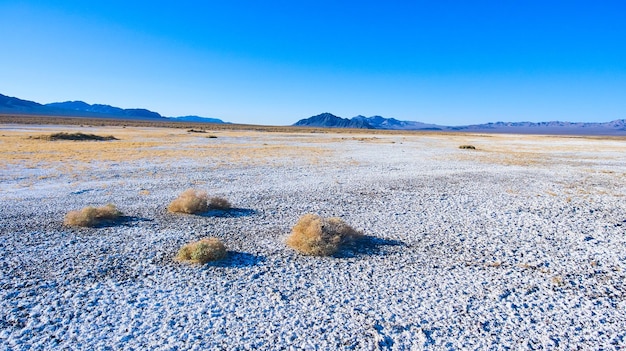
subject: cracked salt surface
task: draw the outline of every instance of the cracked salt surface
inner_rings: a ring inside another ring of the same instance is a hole
[[[619,349],[626,346],[626,222],[626,153],[603,160],[602,140],[593,140],[601,150],[580,160],[545,154],[549,162],[538,165],[508,165],[482,161],[485,153],[475,152],[471,158],[454,159],[469,152],[457,150],[455,137],[379,136],[394,143],[371,143],[352,140],[331,141],[332,134],[320,136],[334,152],[322,163],[312,164],[305,158],[277,167],[258,164],[215,169],[189,162],[176,165],[152,164],[146,161],[120,162],[101,173],[74,179],[43,179],[25,188],[9,181],[7,170],[2,170],[3,190],[0,194],[0,344],[3,349],[152,349],[217,350],[288,349],[405,350],[420,349]],[[326,258],[300,256],[285,246],[283,240],[302,213],[338,216],[368,236],[367,244]],[[193,216],[168,214],[165,209],[170,200],[191,186],[231,200],[237,211]],[[178,264],[172,260],[179,246],[205,236],[218,236],[230,249],[227,259],[200,267]],[[66,228],[60,223],[68,210],[114,202],[127,217],[115,225],[86,229]],[[594,164],[610,167],[610,173],[595,171]],[[272,141],[272,134],[259,134],[258,139]],[[493,142],[485,137],[483,150]],[[303,141],[293,138],[294,146]]]

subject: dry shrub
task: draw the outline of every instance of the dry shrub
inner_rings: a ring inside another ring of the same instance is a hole
[[[101,207],[94,207],[90,206],[78,211],[71,211],[66,214],[64,221],[64,225],[71,226],[92,227],[97,225],[103,221],[110,220],[114,220],[120,217],[123,214],[112,204],[108,204]]]
[[[223,210],[230,209],[231,205],[229,201],[220,197],[209,197],[206,192],[192,189],[187,189],[176,199],[172,201],[168,207],[169,212],[174,212],[192,214],[196,214],[206,212],[210,209],[218,209]]]
[[[341,245],[359,238],[363,235],[338,218],[323,218],[317,215],[311,214],[306,214],[301,217],[293,228],[291,234],[286,240],[287,245],[305,255],[324,256],[328,256],[332,255],[338,251]]]
[[[169,204],[168,209],[171,212],[194,214],[200,213],[208,211],[209,207],[208,203],[209,199],[206,192],[192,189],[186,189],[179,197],[174,200]]]
[[[551,278],[551,282],[555,285],[560,286],[564,285],[564,279],[560,276],[555,276]]]
[[[226,257],[226,246],[217,238],[212,237],[210,238],[204,238],[196,242],[185,244],[179,251],[176,257],[176,261],[204,264],[210,261],[214,261],[222,259]]]
[[[213,197],[209,199],[209,203],[208,205],[210,209],[219,209],[224,210],[229,209],[232,207],[229,201],[223,198],[219,197]]]

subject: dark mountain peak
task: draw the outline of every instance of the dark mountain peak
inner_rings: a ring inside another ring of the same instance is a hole
[[[357,119],[347,119],[339,117],[327,112],[305,119],[303,119],[295,123],[294,126],[328,127],[335,128],[347,128],[370,129],[375,128],[370,125],[366,121]]]
[[[342,118],[332,114],[332,113],[325,112],[318,115],[310,117],[310,119],[326,121],[326,122],[331,121],[341,121],[346,120]]]
[[[24,100],[18,98],[7,96],[0,94],[0,107],[7,109],[13,109],[20,110],[32,108],[39,108],[43,106],[38,103],[32,101]]]

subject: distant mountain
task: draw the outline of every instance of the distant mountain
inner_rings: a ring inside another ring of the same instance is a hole
[[[330,113],[322,113],[322,114],[303,119],[295,123],[294,126],[328,127],[335,128],[349,128],[372,129],[399,130],[443,130],[448,127],[431,124],[427,124],[419,122],[405,121],[400,121],[393,118],[386,118],[379,116],[366,117],[361,115],[354,117],[350,119],[338,117]]]
[[[71,101],[47,104],[44,105],[31,101],[10,97],[0,94],[0,113],[35,115],[66,116],[75,117],[110,118],[153,120],[166,120],[160,114],[144,109],[123,109],[107,105],[101,105],[97,104],[91,105],[81,101]]]
[[[298,121],[294,126],[303,126],[337,128],[361,128],[391,130],[422,130],[445,131],[455,131],[497,133],[540,134],[583,135],[626,135],[626,119],[617,120],[603,123],[578,123],[554,121],[550,122],[501,122],[461,126],[446,126],[410,121],[402,121],[392,118],[386,118],[379,116],[366,117],[361,115],[349,119],[341,118],[329,113],[324,113],[319,115]]]
[[[196,116],[182,116],[180,117],[167,117],[170,119],[174,121],[196,122],[203,123],[211,123],[222,124],[227,123],[220,119]]]
[[[45,105],[35,102],[7,96],[0,94],[0,113],[38,115],[81,117],[102,118],[114,118],[136,120],[177,121],[213,123],[226,123],[219,119],[195,116],[173,117],[163,117],[159,113],[144,109],[138,108],[124,109],[108,105],[100,104],[95,104],[91,105],[82,101],[71,101],[50,103]]]
[[[85,113],[114,117],[126,117],[134,119],[161,119],[165,118],[158,113],[144,109],[135,108],[131,109],[124,109],[107,105],[97,104],[91,105],[81,101],[68,101],[66,102],[62,102],[52,103],[44,105],[50,107],[63,110],[73,111],[81,113]]]
[[[0,113],[34,115],[53,115],[57,116],[69,113],[65,110],[40,104],[32,101],[19,99],[20,98],[11,97],[0,94]]]
[[[626,135],[626,119],[621,119],[608,122],[599,123],[583,122],[564,122],[560,121],[540,122],[498,122],[474,125],[453,127],[448,127],[448,130],[457,131],[482,132],[510,133],[529,134],[558,134],[573,135],[577,134],[588,135]]]
[[[0,94],[0,112],[7,111],[27,111],[33,109],[39,109],[44,106],[38,103],[13,97],[11,97]]]
[[[300,120],[292,125],[297,126],[324,127],[335,128],[346,128],[369,129],[373,129],[375,128],[366,121],[356,119],[347,119],[338,117],[330,113],[323,113],[318,115],[308,118]]]
[[[386,118],[379,116],[366,117],[361,115],[358,116],[354,117],[353,116],[352,120],[356,120],[363,121],[367,123],[376,129],[399,130],[443,130],[447,128],[446,126],[442,126],[433,124],[428,124],[420,122],[408,121],[400,121],[396,119],[392,118]]]

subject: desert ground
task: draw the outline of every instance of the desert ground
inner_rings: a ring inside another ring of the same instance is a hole
[[[0,349],[5,350],[75,349],[80,350],[134,349],[139,350],[304,350],[625,349],[626,339],[626,138],[559,137],[553,136],[309,131],[207,130],[205,134],[176,128],[105,126],[0,124]],[[307,213],[339,217],[365,235],[365,239],[329,257],[303,256],[284,244],[298,218]],[[194,215],[168,213],[167,204],[189,187],[228,199],[235,208]],[[229,249],[226,259],[202,265],[186,264],[173,260],[181,246],[207,236],[219,238]],[[119,221],[91,228],[68,227],[62,223],[68,211],[112,203],[125,214]],[[119,138],[111,141],[53,141],[37,138],[57,132],[82,132]],[[459,145],[474,145],[476,150],[459,149]]]

